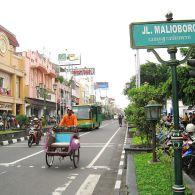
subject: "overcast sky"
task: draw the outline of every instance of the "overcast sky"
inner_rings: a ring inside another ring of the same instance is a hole
[[[194,6],[195,4],[194,0],[180,1],[176,1],[164,0],[162,1],[154,0],[67,0],[2,0],[0,2],[1,9],[0,14],[0,24],[15,34],[20,46],[17,50],[22,51],[29,49],[32,50],[37,50],[41,53],[44,47],[47,55],[51,52],[50,57],[53,62],[57,62],[57,57],[58,53],[62,53],[66,49],[71,51],[80,52],[82,56],[82,67],[95,67],[96,73],[94,80],[98,82],[109,82],[109,89],[107,93],[108,96],[116,99],[116,103],[121,107],[125,107],[128,102],[126,97],[121,94],[126,82],[128,82],[130,77],[135,74],[135,50],[130,49],[129,24],[133,22],[160,21],[164,21],[166,12],[171,10],[175,20],[187,20],[195,18]],[[148,53],[144,50],[140,50],[140,64],[145,63],[147,60],[156,61],[152,53]],[[166,53],[166,48],[162,51],[165,60],[170,57]]]

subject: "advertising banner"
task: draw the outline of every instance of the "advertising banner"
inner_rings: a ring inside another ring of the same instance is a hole
[[[78,65],[82,64],[81,63],[81,54],[80,54],[73,52],[66,52],[64,53],[58,54],[58,57],[59,65],[62,66]]]
[[[96,82],[95,85],[95,89],[108,89],[109,85],[108,86],[108,82]]]
[[[71,73],[75,76],[79,76],[90,75],[95,75],[95,68],[82,68],[78,69],[72,69]]]

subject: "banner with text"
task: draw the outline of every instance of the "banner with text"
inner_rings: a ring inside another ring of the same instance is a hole
[[[108,89],[109,85],[108,86],[108,82],[96,82],[95,85],[95,89]]]
[[[77,69],[72,69],[71,73],[75,76],[80,76],[91,75],[95,75],[95,68],[81,68],[79,69],[75,68]]]

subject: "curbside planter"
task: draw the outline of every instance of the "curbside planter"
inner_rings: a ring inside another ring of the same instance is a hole
[[[5,134],[1,134],[0,137],[0,141],[4,141],[8,140],[15,139],[26,136],[26,130],[20,130],[17,132],[12,132]]]
[[[19,139],[17,138],[28,136],[28,130],[24,129],[16,129],[19,131],[15,132],[12,132],[4,134],[0,134],[0,142],[15,139]],[[51,127],[49,126],[50,127],[45,127],[42,129],[43,133],[48,132]]]

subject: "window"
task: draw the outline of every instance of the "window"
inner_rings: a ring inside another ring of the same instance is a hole
[[[0,87],[3,88],[3,86],[4,78],[0,77]]]

